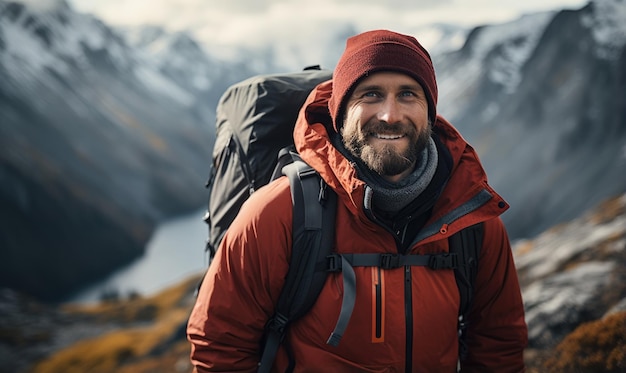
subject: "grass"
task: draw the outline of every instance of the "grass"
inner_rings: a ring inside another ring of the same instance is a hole
[[[178,371],[171,365],[165,365],[163,359],[172,354],[169,360],[171,364],[181,367],[185,363],[180,357],[188,358],[188,343],[182,338],[171,340],[180,333],[181,326],[185,325],[192,305],[190,297],[199,279],[194,277],[153,297],[147,298],[140,298],[122,302],[106,302],[101,304],[87,306],[73,305],[64,307],[64,311],[81,319],[87,318],[102,323],[111,323],[120,325],[118,329],[94,338],[82,340],[54,354],[34,367],[31,373],[78,373],[140,372]],[[166,351],[158,359],[153,356],[155,350],[165,347]]]

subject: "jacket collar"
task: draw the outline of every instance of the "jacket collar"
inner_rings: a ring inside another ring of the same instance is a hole
[[[463,228],[498,216],[508,209],[508,204],[488,185],[486,175],[475,151],[452,125],[441,116],[437,116],[434,128],[444,146],[448,149],[452,159],[452,170],[449,181],[436,203],[429,224],[435,229],[451,234]],[[296,148],[304,161],[317,170],[329,186],[335,190],[340,198],[354,214],[364,216],[363,202],[365,197],[365,184],[357,178],[354,165],[340,153],[338,149],[332,145],[331,134],[335,135],[327,104],[332,90],[332,81],[327,81],[317,86],[309,96],[302,109],[294,129],[294,140]]]

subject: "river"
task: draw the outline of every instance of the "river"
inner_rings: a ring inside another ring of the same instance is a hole
[[[200,211],[189,215],[177,218],[162,224],[157,228],[147,244],[146,251],[144,255],[129,265],[113,273],[107,278],[101,282],[93,285],[80,292],[68,301],[82,303],[91,303],[99,301],[105,292],[117,292],[121,297],[125,297],[132,293],[148,296],[177,283],[193,275],[203,272],[209,263],[204,251],[204,247],[207,236],[207,226],[202,219],[204,211]]]

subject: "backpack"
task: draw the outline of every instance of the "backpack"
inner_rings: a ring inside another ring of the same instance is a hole
[[[211,174],[206,186],[209,192],[208,207],[204,219],[208,226],[209,232],[206,249],[212,259],[227,229],[234,219],[242,205],[253,192],[279,175],[282,164],[291,162],[287,149],[293,145],[293,128],[300,109],[311,90],[318,84],[332,77],[332,73],[317,66],[311,66],[298,73],[263,75],[255,76],[230,86],[221,97],[217,106],[216,118],[216,137],[213,152]]]
[[[301,107],[312,89],[318,84],[331,78],[331,73],[315,66],[296,73],[263,75],[247,79],[228,88],[219,101],[217,111],[217,127],[211,176],[207,184],[209,192],[208,209],[204,219],[210,229],[205,249],[212,260],[228,227],[234,219],[245,200],[258,188],[283,175],[288,176],[293,204],[293,245],[289,269],[274,314],[266,324],[258,372],[269,372],[290,323],[304,315],[316,301],[329,273],[341,271],[345,288],[339,320],[327,343],[336,346],[339,342],[348,323],[355,303],[356,281],[353,266],[375,266],[388,269],[409,265],[428,266],[434,270],[454,269],[461,300],[459,312],[459,353],[461,361],[468,353],[465,341],[466,316],[470,308],[477,262],[482,241],[482,223],[465,229],[449,238],[449,253],[430,255],[350,254],[341,255],[334,253],[336,195],[324,182],[318,173],[303,161],[294,150],[292,134],[294,125]],[[290,355],[290,372],[296,363]]]

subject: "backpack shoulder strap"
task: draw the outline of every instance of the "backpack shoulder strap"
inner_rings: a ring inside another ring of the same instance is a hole
[[[326,258],[332,251],[334,245],[335,229],[336,195],[323,181],[317,172],[299,158],[298,154],[291,152],[294,162],[284,167],[283,172],[289,179],[293,205],[293,243],[290,264],[285,283],[278,301],[274,316],[267,322],[265,341],[258,372],[270,372],[276,353],[290,322],[304,315],[315,302],[325,282],[327,275],[325,270]]]
[[[459,359],[463,360],[467,357],[468,351],[468,347],[466,341],[466,330],[468,326],[468,316],[472,303],[474,292],[474,287],[478,266],[478,262],[483,241],[483,222],[475,225],[468,227],[456,233],[449,238],[449,252],[457,255],[459,264],[455,270],[455,276],[460,296],[459,319],[458,329],[459,335]]]

